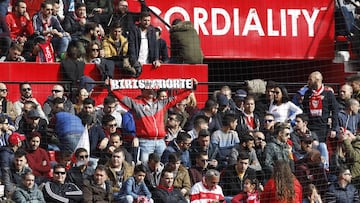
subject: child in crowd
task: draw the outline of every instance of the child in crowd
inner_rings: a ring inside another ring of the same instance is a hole
[[[146,170],[144,166],[142,165],[137,165],[134,169],[134,176],[128,178],[124,183],[124,184],[119,193],[119,197],[114,198],[120,200],[117,202],[126,203],[140,202],[143,203],[153,203],[153,201],[151,198],[151,194],[144,181],[144,179],[146,175]]]
[[[244,182],[244,191],[240,193],[233,197],[233,198],[231,201],[231,203],[260,203],[260,199],[258,189],[258,180],[255,178],[246,178]]]

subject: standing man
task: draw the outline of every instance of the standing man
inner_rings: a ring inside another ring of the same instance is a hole
[[[304,112],[309,115],[309,121],[308,128],[313,131],[318,135],[319,141],[325,143],[327,137],[334,139],[336,136],[339,127],[338,124],[338,112],[339,114],[338,104],[334,95],[332,91],[325,87],[323,83],[323,77],[321,73],[317,71],[310,73],[308,80],[308,84],[309,90],[305,93],[303,102],[304,108]],[[329,118],[331,118],[331,124],[329,127]]]
[[[122,94],[121,90],[113,91],[112,92],[119,101],[126,106],[131,109],[134,117],[136,129],[136,134],[139,139],[139,144],[141,151],[141,160],[143,163],[147,161],[149,154],[155,152],[161,155],[165,149],[166,145],[164,139],[166,133],[164,123],[164,114],[168,109],[188,96],[192,90],[187,90],[179,91],[178,95],[174,97],[170,97],[164,100],[156,100],[156,91],[153,89],[142,89],[141,98],[136,100]],[[194,88],[197,86],[194,83]],[[193,80],[193,83],[197,82]]]
[[[351,99],[353,93],[353,89],[349,84],[345,84],[341,86],[339,96],[337,99],[339,105],[339,109],[340,111],[345,109],[345,102],[350,99]]]
[[[140,18],[140,22],[139,27],[133,27],[130,31],[128,38],[129,44],[129,52],[130,62],[133,66],[135,63],[146,64],[153,64],[155,68],[160,67],[159,52],[159,47],[156,38],[156,33],[154,28],[150,25],[151,21],[151,15],[147,12],[142,12]]]

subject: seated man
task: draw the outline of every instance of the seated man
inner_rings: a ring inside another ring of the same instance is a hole
[[[106,171],[106,167],[102,165],[98,165],[95,170],[95,172],[92,180],[88,181],[84,181],[84,186],[83,190],[84,198],[84,203],[101,202],[112,202],[113,198],[112,186],[108,180],[107,172]]]
[[[33,16],[33,22],[34,30],[39,33],[45,37],[49,37],[51,40],[52,45],[53,45],[55,50],[55,54],[58,56],[65,53],[67,49],[68,45],[71,40],[69,34],[64,31],[60,23],[56,17],[52,15],[53,5],[50,1],[46,1],[42,3],[41,2],[41,6],[40,11]]]
[[[66,173],[65,166],[60,164],[58,164],[53,167],[53,174],[54,176],[52,180],[45,183],[45,185],[42,190],[45,198],[46,202],[71,202],[75,203],[78,202],[82,202],[83,198],[83,192],[80,190],[78,186],[71,182],[67,183],[65,181],[66,177]]]
[[[223,202],[224,200],[224,196],[222,190],[222,188],[218,185],[220,178],[220,173],[213,169],[211,169],[206,172],[204,180],[195,184],[191,189],[190,197],[190,201],[194,203],[211,202]]]
[[[0,102],[1,108],[0,112],[3,114],[4,114],[9,117],[13,122],[18,114],[16,114],[13,103],[7,98],[8,94],[8,90],[6,85],[4,83],[0,83]]]
[[[159,155],[155,153],[150,153],[149,156],[148,160],[146,163],[142,163],[146,170],[145,183],[149,189],[151,191],[155,189],[159,184],[161,171],[163,170],[164,166],[164,164],[160,162],[160,157]]]
[[[49,121],[51,117],[51,112],[54,104],[53,101],[56,98],[61,98],[64,100],[63,104],[64,102],[63,108],[65,112],[68,112],[72,114],[75,114],[75,111],[72,103],[69,98],[67,98],[64,94],[64,87],[61,85],[54,85],[51,91],[53,93],[49,96],[48,97],[43,106],[43,109],[45,114],[48,118]]]
[[[169,154],[174,153],[179,153],[182,165],[186,167],[186,168],[190,168],[191,166],[191,164],[189,152],[189,148],[191,144],[191,137],[188,133],[184,132],[179,132],[179,133],[176,139],[170,142],[169,144],[163,153],[161,157],[162,164],[163,163],[167,163]]]
[[[174,177],[174,173],[170,170],[167,169],[162,171],[161,176],[160,182],[159,186],[152,191],[153,197],[154,202],[159,203],[186,203],[188,202],[179,190],[173,187]]]
[[[74,154],[76,159],[75,166],[73,166],[68,170],[67,174],[66,181],[73,183],[79,187],[81,190],[83,186],[83,181],[90,178],[94,173],[94,169],[93,168],[89,166],[89,156],[87,150],[84,148],[78,148],[75,152]]]
[[[14,202],[45,202],[45,200],[43,196],[43,193],[38,189],[36,184],[35,183],[35,175],[30,172],[29,172],[22,176],[22,183],[16,189],[11,198]]]
[[[84,3],[76,3],[75,8],[75,12],[70,12],[66,15],[64,20],[62,23],[62,25],[65,31],[69,33],[71,36],[72,40],[77,40],[83,33],[85,29],[85,25],[87,21],[86,16],[86,4]]]
[[[128,48],[128,42],[126,38],[122,35],[122,28],[120,23],[114,23],[111,27],[110,33],[108,37],[106,37],[103,41],[103,45],[105,57],[108,58],[112,59],[116,61],[120,61],[125,56],[127,56]]]
[[[27,165],[26,152],[23,150],[19,150],[15,152],[13,161],[10,166],[11,167],[3,168],[2,177],[2,181],[1,181],[5,186],[5,196],[9,197],[10,196],[12,195],[18,185],[21,184],[22,180],[22,176],[32,171]]]
[[[22,56],[23,48],[21,45],[14,43],[13,42],[9,50],[7,55],[0,58],[0,62],[12,61],[13,62],[25,62],[25,58]]]
[[[8,138],[8,146],[2,147],[0,147],[0,167],[1,169],[10,168],[12,164],[14,157],[15,152],[22,148],[22,141],[26,140],[26,137],[23,135],[13,132]]]

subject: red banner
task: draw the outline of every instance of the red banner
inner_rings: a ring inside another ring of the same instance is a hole
[[[200,0],[182,0],[184,1],[172,0],[163,1],[155,0],[146,0],[147,5],[164,19],[169,24],[176,18],[190,20],[199,34],[201,39],[201,45],[206,58],[239,59],[326,59],[333,58],[334,30],[334,0],[286,0],[270,1],[258,0],[226,1],[210,0],[206,1]],[[159,26],[164,30],[168,28],[153,16],[152,21],[153,26]],[[131,0],[129,7],[132,9],[139,3]],[[162,36],[165,40],[169,39],[168,32],[164,31]]]

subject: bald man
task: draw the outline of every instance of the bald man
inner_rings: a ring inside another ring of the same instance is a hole
[[[5,84],[4,83],[0,83],[0,113],[3,113],[7,115],[14,121],[16,116],[17,116],[16,111],[15,113],[14,107],[12,102],[6,99],[6,98],[8,94],[8,90]]]
[[[353,93],[353,89],[349,84],[345,84],[341,86],[339,96],[337,99],[339,105],[339,109],[340,111],[345,109],[345,102],[350,99],[351,99]]]
[[[339,109],[338,104],[334,95],[332,91],[328,88],[324,86],[323,81],[323,77],[321,73],[317,71],[310,73],[308,80],[308,84],[309,90],[305,93],[303,102],[304,108],[304,112],[309,115],[309,124],[308,126],[311,131],[315,131],[319,138],[319,142],[325,142],[328,135],[332,138],[336,138],[336,133],[339,129],[338,122],[338,115]],[[331,118],[331,126],[328,126],[328,118]]]

